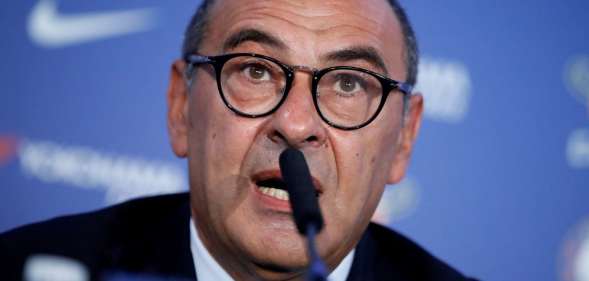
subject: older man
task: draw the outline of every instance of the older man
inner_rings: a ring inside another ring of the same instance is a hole
[[[5,263],[19,269],[30,253],[46,253],[72,257],[88,265],[95,279],[101,278],[107,269],[214,280],[303,280],[309,262],[304,239],[296,230],[278,163],[279,154],[287,148],[296,148],[304,154],[309,166],[326,227],[317,237],[318,252],[330,271],[330,280],[467,280],[463,276],[400,235],[369,222],[387,184],[395,184],[403,178],[419,127],[422,111],[422,96],[410,92],[416,79],[417,49],[413,32],[402,9],[396,1],[255,1],[220,0],[204,2],[187,28],[182,58],[173,63],[168,94],[168,127],[174,154],[188,159],[190,195],[176,195],[137,200],[94,213],[63,218],[15,230],[1,237],[1,245],[10,256]],[[43,241],[26,241],[43,231]]]

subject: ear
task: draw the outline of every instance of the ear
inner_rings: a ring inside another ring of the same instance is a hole
[[[396,153],[394,157],[388,179],[388,184],[395,184],[401,181],[405,175],[408,166],[412,151],[421,123],[423,108],[423,96],[419,93],[414,93],[408,101],[409,105],[408,111],[402,120],[403,126],[398,140]]]
[[[189,127],[188,114],[188,96],[189,90],[186,82],[184,76],[186,64],[181,60],[177,60],[172,65],[170,71],[170,79],[167,94],[167,104],[168,108],[167,119],[167,125],[170,142],[172,149],[177,156],[182,158],[187,156],[188,148],[188,131]]]

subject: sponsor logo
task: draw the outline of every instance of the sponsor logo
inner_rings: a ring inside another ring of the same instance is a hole
[[[562,250],[560,262],[561,272],[561,279],[565,281],[589,281],[589,219],[587,219],[572,229],[566,237]]]
[[[185,172],[177,166],[157,161],[151,161],[136,157],[104,153],[91,148],[78,146],[67,146],[47,141],[22,140],[18,150],[18,156],[22,171],[27,175],[46,183],[60,183],[83,189],[97,189],[106,191],[105,204],[112,204],[124,201],[135,197],[177,192],[188,190],[185,181]]]
[[[419,204],[420,198],[420,190],[418,185],[414,179],[410,178],[405,178],[403,181],[396,185],[386,186],[385,190],[377,208],[372,218],[373,221],[386,225],[403,219],[411,215]]]
[[[18,137],[10,135],[0,135],[0,167],[8,164],[12,160],[16,157],[18,148],[19,141]]]
[[[567,161],[570,167],[580,169],[589,168],[589,129],[577,129],[571,133],[568,140],[566,149]]]
[[[578,55],[569,59],[568,63],[566,64],[564,77],[565,83],[570,93],[574,95],[584,106],[589,106],[589,55]]]
[[[569,92],[581,103],[586,106],[589,113],[589,55],[577,55],[570,58],[565,66],[564,75],[564,82]],[[566,153],[567,161],[570,167],[578,169],[589,168],[589,129],[580,128],[573,131],[569,136],[566,148]]]
[[[461,121],[466,117],[469,106],[471,94],[471,81],[469,72],[466,66],[460,62],[424,57],[419,64],[418,82],[415,90],[420,92],[424,95],[425,111],[425,117],[438,121],[450,123],[457,123]]]
[[[30,13],[28,20],[28,33],[33,42],[44,47],[62,47],[74,45],[149,30],[155,25],[156,19],[156,14],[154,8],[147,8],[119,11],[88,12],[70,15],[59,14],[55,0],[39,0]]]

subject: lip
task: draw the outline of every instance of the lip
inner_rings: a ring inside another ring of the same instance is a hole
[[[292,209],[289,200],[281,200],[267,195],[262,193],[261,192],[258,187],[254,183],[254,192],[255,196],[262,204],[262,206],[264,206],[272,210],[285,213],[292,213]]]
[[[289,200],[281,200],[267,195],[262,193],[259,189],[257,182],[273,178],[277,178],[282,180],[282,176],[280,170],[276,169],[270,170],[265,170],[254,174],[251,178],[253,185],[254,193],[256,198],[261,202],[263,206],[276,211],[287,213],[292,213],[292,209]],[[321,195],[323,191],[320,182],[316,179],[312,177],[312,181],[316,192]]]
[[[264,180],[275,178],[279,178],[279,179],[283,180],[281,173],[279,169],[272,169],[270,170],[265,170],[255,173],[251,178],[252,181],[257,187],[256,182],[258,182]],[[323,192],[323,188],[321,182],[311,175],[312,180],[314,187],[315,190],[319,196],[321,196]]]

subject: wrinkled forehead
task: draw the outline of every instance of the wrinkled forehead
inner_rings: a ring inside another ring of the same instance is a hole
[[[368,47],[375,50],[383,59],[389,73],[403,74],[403,39],[399,23],[388,3],[384,0],[329,1],[273,0],[268,1],[252,0],[218,0],[210,10],[207,36],[201,47],[202,51],[212,54],[227,52],[227,38],[244,29],[255,29],[271,35],[282,43],[284,50],[280,50],[281,59],[288,63],[312,65],[320,64],[321,55],[339,49],[359,46]]]

